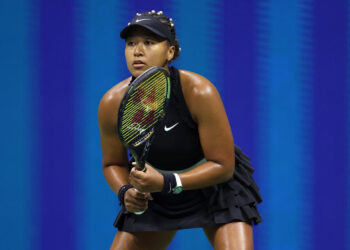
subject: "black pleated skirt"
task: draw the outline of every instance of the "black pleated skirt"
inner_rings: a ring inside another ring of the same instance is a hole
[[[150,231],[173,230],[190,228],[207,227],[238,221],[248,222],[251,225],[256,225],[263,221],[257,209],[257,205],[262,201],[258,186],[252,177],[254,171],[248,156],[243,153],[239,147],[235,146],[235,169],[233,177],[228,181],[214,186],[197,190],[186,190],[178,194],[165,195],[160,193],[152,193],[154,200],[150,201],[148,209],[141,215],[136,215],[128,212],[122,207],[114,223],[115,227],[122,231],[133,232]]]

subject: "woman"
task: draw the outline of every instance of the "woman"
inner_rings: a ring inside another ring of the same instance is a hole
[[[118,229],[110,249],[166,249],[178,229],[202,227],[209,241],[215,249],[253,249],[253,239],[252,224],[259,224],[262,220],[255,206],[261,201],[257,186],[251,176],[253,170],[247,157],[234,145],[229,123],[220,97],[215,87],[205,78],[192,72],[169,67],[169,63],[178,57],[180,49],[172,19],[164,16],[161,12],[151,12],[139,14],[123,29],[120,35],[126,41],[125,52],[127,66],[132,76],[122,81],[109,90],[101,100],[98,113],[103,157],[103,172],[110,187],[119,197],[122,208],[114,224]],[[161,66],[169,71],[171,79],[171,95],[166,116],[162,125],[163,129],[155,136],[148,157],[145,172],[134,170],[135,163],[129,164],[127,152],[120,141],[116,129],[117,114],[121,100],[130,82],[152,66]],[[134,214],[141,211],[146,211],[140,215]]]

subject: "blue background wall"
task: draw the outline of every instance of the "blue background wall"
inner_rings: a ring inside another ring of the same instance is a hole
[[[106,91],[119,81],[128,76],[123,53],[124,42],[119,37],[119,32],[138,11],[161,10],[174,19],[182,51],[176,66],[202,74],[216,85],[224,101],[236,141],[251,157],[256,171],[254,175],[265,201],[259,206],[264,222],[254,229],[255,248],[272,250],[293,249],[350,249],[350,0],[284,0],[235,0],[159,1],[65,0],[56,1],[34,0],[1,1],[0,16],[0,108],[1,115],[0,173],[0,249],[108,249],[116,231],[112,224],[119,209],[117,197],[109,188],[102,174],[97,115],[98,102]],[[179,231],[169,249],[211,249],[201,229]]]

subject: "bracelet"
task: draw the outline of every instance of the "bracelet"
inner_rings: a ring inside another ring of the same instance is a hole
[[[164,181],[163,189],[162,189],[161,193],[165,194],[169,194],[173,192],[173,190],[176,186],[176,179],[174,174],[170,173],[162,173]]]
[[[120,202],[120,205],[123,206],[124,206],[124,196],[127,190],[133,187],[132,185],[127,184],[125,185],[124,185],[119,189],[118,194],[118,198]]]

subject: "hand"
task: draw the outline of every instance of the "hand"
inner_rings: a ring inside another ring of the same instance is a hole
[[[145,172],[136,170],[135,165],[136,167],[136,163],[132,162],[133,166],[134,166],[131,170],[129,177],[130,184],[135,187],[138,191],[146,193],[157,192],[161,192],[164,184],[163,175],[156,170],[154,168],[147,164],[145,164],[146,171]]]
[[[124,204],[127,211],[133,213],[137,212],[144,211],[148,208],[148,202],[149,200],[153,200],[152,196],[148,193],[143,193],[139,191],[135,188],[130,188],[125,192],[124,199]]]

